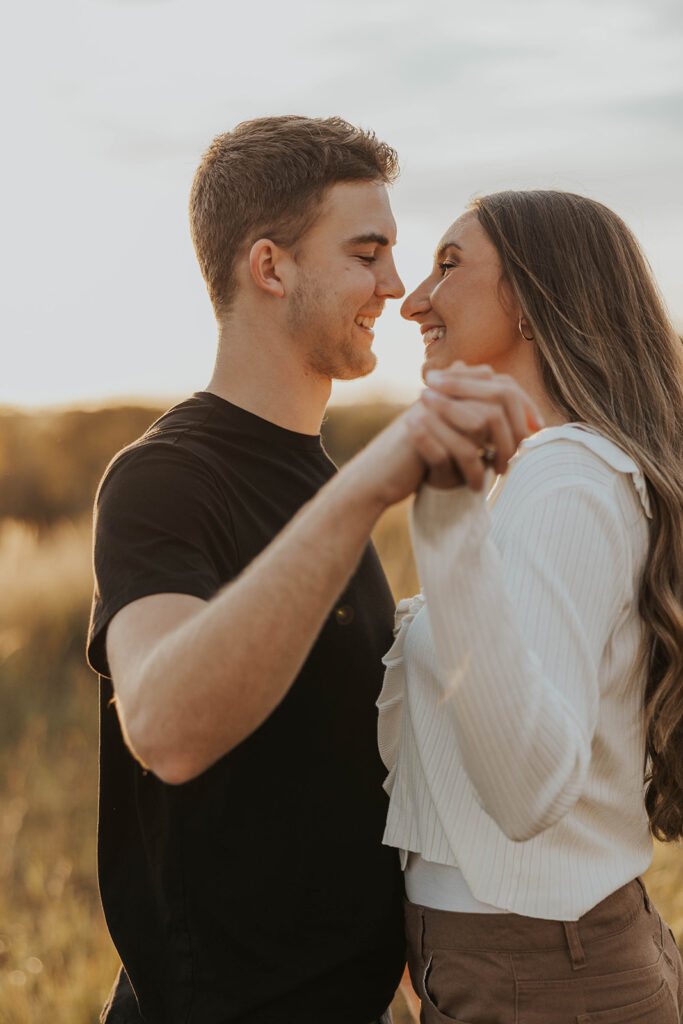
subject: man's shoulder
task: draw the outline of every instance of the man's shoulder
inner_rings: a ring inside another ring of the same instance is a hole
[[[210,429],[211,422],[216,420],[219,409],[214,396],[206,392],[197,392],[167,409],[130,447],[134,447],[154,443],[180,444],[202,434],[204,430]]]
[[[192,442],[200,439],[214,417],[215,409],[202,393],[197,393],[170,407],[138,437],[123,448],[113,457],[109,465],[108,470],[130,456],[137,458],[143,454],[159,452],[171,447],[176,447],[183,452],[192,447]]]
[[[215,420],[215,408],[203,393],[197,393],[168,409],[141,435],[116,453],[110,461],[102,477],[98,491],[98,502],[106,491],[145,482],[148,489],[160,480],[186,480],[188,473],[192,479],[199,478],[216,483],[216,465],[219,461],[221,442],[225,440],[225,428],[215,429],[210,421]]]

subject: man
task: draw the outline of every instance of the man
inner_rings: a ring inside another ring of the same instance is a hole
[[[271,540],[335,472],[320,443],[319,429],[333,378],[355,378],[373,370],[373,326],[387,299],[404,294],[391,254],[397,233],[385,188],[398,173],[394,150],[343,121],[284,117],[247,122],[213,141],[196,174],[189,207],[194,244],[219,324],[218,355],[209,387],[167,412],[143,437],[119,454],[107,471],[97,499],[95,546],[96,585],[88,646],[90,664],[101,675],[100,890],[109,928],[124,965],[104,1014],[110,1024],[143,1020],[151,1024],[366,1024],[379,1018],[390,1002],[404,966],[400,880],[395,852],[380,845],[385,815],[383,769],[376,750],[376,699],[381,683],[381,658],[391,642],[393,602],[375,554],[360,532],[337,540],[332,509],[325,531],[292,531],[277,547]]]

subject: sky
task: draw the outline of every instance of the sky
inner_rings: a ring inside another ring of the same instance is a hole
[[[188,233],[187,202],[194,169],[213,136],[250,117],[287,113],[342,117],[375,131],[399,151],[403,173],[391,193],[399,234],[395,261],[409,291],[427,274],[437,239],[474,196],[502,188],[562,188],[593,196],[619,212],[640,239],[678,330],[683,329],[683,270],[679,251],[683,232],[683,4],[678,0],[425,0],[259,0],[59,0],[24,0],[5,14],[0,50],[3,140],[0,325],[0,404],[31,407],[138,400],[171,401],[206,386],[214,360],[216,327]],[[395,302],[376,325],[377,370],[363,381],[334,384],[333,401],[409,400],[418,393],[422,347],[416,327],[402,322]]]

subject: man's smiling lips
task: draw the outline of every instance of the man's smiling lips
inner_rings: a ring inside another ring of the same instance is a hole
[[[360,314],[356,316],[354,322],[359,327],[372,337],[374,337],[374,330],[373,330],[376,319],[381,315],[382,310],[380,310],[373,314]]]

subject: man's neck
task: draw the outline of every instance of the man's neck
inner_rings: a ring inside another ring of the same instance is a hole
[[[330,396],[331,382],[329,378],[315,374],[297,360],[290,347],[278,339],[253,336],[251,344],[245,344],[244,335],[238,336],[234,325],[230,328],[220,328],[217,358],[213,373],[206,390],[258,416],[286,429],[308,434],[317,434]]]

